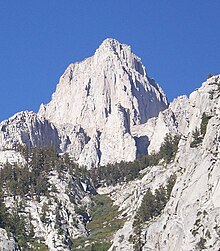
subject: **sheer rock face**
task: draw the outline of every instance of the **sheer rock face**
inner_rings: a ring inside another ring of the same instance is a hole
[[[130,126],[145,123],[151,117],[157,116],[159,112],[167,107],[167,101],[165,96],[161,89],[153,80],[149,80],[144,67],[139,58],[131,52],[131,48],[112,39],[106,39],[96,51],[94,55],[79,63],[71,64],[60,79],[60,81],[50,103],[46,105],[41,106],[39,113],[52,122],[58,125],[67,123],[74,125],[81,125],[85,130],[89,134],[93,133],[94,128],[102,132],[110,115],[116,113],[118,104],[129,111],[130,115]]]
[[[131,48],[113,39],[106,39],[96,51],[94,56],[90,57],[79,63],[71,64],[60,79],[60,81],[50,103],[46,105],[41,105],[39,115],[53,123],[59,128],[64,128],[66,125],[76,127],[81,127],[87,140],[82,145],[78,144],[75,151],[74,139],[77,132],[71,131],[67,133],[70,141],[69,146],[65,149],[73,155],[75,160],[87,166],[93,166],[125,160],[129,161],[135,159],[137,155],[137,143],[131,133],[131,129],[136,125],[140,125],[146,123],[149,118],[157,116],[159,112],[167,107],[167,99],[159,86],[152,80],[147,77],[145,69],[140,59],[131,52]],[[91,158],[86,157],[88,151],[90,154]]]

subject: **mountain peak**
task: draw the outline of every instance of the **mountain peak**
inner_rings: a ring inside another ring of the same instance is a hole
[[[74,128],[79,126],[83,129],[85,141],[82,146],[81,140],[77,138],[79,133],[72,129],[69,130],[72,136],[68,135],[71,142],[79,142],[79,155],[75,158],[85,165],[89,166],[107,163],[124,160],[133,160],[136,155],[136,149],[135,140],[130,133],[133,126],[145,123],[150,118],[157,116],[159,112],[165,109],[168,105],[165,95],[156,83],[150,80],[146,74],[145,68],[138,57],[131,52],[130,46],[120,43],[114,39],[109,38],[104,40],[100,46],[96,51],[95,55],[79,63],[71,65],[61,78],[56,90],[52,97],[52,100],[46,105],[42,105],[39,114],[47,119],[59,127],[68,127],[65,125],[70,125]],[[89,159],[93,161],[93,164],[88,164],[87,156],[94,156]],[[110,151],[108,145],[117,146]],[[76,152],[76,149],[68,151]],[[129,146],[127,150],[125,144]],[[93,152],[88,155],[88,151]],[[71,144],[76,145],[77,143]]]
[[[105,57],[110,55],[114,55],[122,61],[128,61],[132,58],[133,59],[132,61],[135,59],[139,61],[141,60],[138,57],[132,53],[131,48],[129,45],[120,43],[120,42],[115,39],[111,38],[108,38],[104,40],[96,51],[95,55],[101,55],[101,57]]]
[[[142,63],[140,58],[133,53],[130,46],[126,44],[121,43],[115,39],[111,38],[108,38],[104,40],[96,51],[95,53],[95,57],[96,57],[98,62],[102,62],[104,63],[107,61],[117,62],[122,66],[129,71],[132,70],[136,71],[141,74],[141,75],[146,76],[146,71],[144,66]]]
[[[145,68],[141,61],[136,55],[132,53],[129,45],[123,44],[112,38],[106,38],[96,51],[95,55],[86,60],[68,68],[68,74],[64,74],[60,83],[49,104],[40,109],[40,113],[56,124],[62,124],[69,123],[74,125],[79,124],[84,128],[93,127],[102,130],[110,114],[114,111],[116,106],[120,103],[123,107],[129,110],[130,116],[130,124],[132,125],[145,123],[150,118],[158,115],[159,112],[167,107],[167,101],[165,95],[153,81],[150,81],[146,74]]]
[[[111,38],[106,38],[101,44],[99,47],[99,49],[104,50],[102,49],[107,50],[105,49],[110,50],[108,49],[112,50],[116,50],[119,49],[121,50],[128,49],[131,51],[131,47],[129,45],[120,43],[118,40]]]

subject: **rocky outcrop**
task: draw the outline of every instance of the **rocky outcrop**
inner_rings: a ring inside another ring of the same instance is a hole
[[[13,164],[17,163],[21,164],[25,163],[25,160],[23,156],[18,151],[12,150],[2,150],[4,151],[0,151],[0,166],[5,165],[3,164],[9,163],[13,165]]]
[[[155,125],[153,129],[153,133],[150,138],[150,143],[148,149],[148,153],[158,152],[162,143],[163,143],[164,139],[167,134],[175,135],[177,134],[181,135],[185,134],[188,129],[189,125],[189,121],[191,116],[193,112],[193,109],[188,98],[185,96],[180,96],[172,102],[169,106],[169,108],[159,113],[158,117],[156,119]],[[149,125],[147,121],[146,126]]]
[[[112,162],[118,162],[119,160],[128,161],[133,161],[136,157],[136,148],[135,141],[130,133],[130,116],[129,111],[119,105],[118,104],[118,109],[116,114],[110,115],[102,134],[100,138],[100,144],[101,158],[100,165],[105,165]]]
[[[16,114],[7,120],[0,123],[0,150],[9,149],[16,149],[16,146],[21,144],[25,145],[29,147],[48,147],[52,146],[59,149],[60,145],[60,141],[59,137],[58,132],[54,125],[48,121],[44,118],[38,116],[33,112],[21,112]]]
[[[0,251],[5,251],[9,250],[12,251],[16,251],[18,250],[15,240],[13,238],[9,238],[7,233],[5,229],[1,228],[0,229]]]

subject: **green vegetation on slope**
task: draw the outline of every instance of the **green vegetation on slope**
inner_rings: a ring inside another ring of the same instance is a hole
[[[88,251],[106,251],[111,245],[111,240],[114,234],[118,229],[122,227],[123,223],[123,219],[119,219],[119,215],[118,208],[114,206],[112,200],[106,195],[97,195],[93,197],[93,205],[90,210],[91,220],[87,225],[87,228],[89,232],[89,236],[87,237],[79,238],[73,241],[73,245],[71,250]]]
[[[57,192],[56,187],[50,184],[49,179],[51,172],[56,171],[60,179],[65,179],[65,174],[67,173],[74,177],[69,184],[69,188],[67,192],[71,202],[76,205],[76,200],[74,191],[72,191],[73,183],[77,182],[80,187],[80,181],[84,181],[92,178],[94,183],[97,187],[101,185],[114,185],[121,182],[125,182],[133,180],[140,176],[140,171],[145,168],[156,165],[163,159],[163,163],[168,163],[173,160],[176,154],[179,140],[178,136],[167,135],[158,153],[146,156],[129,163],[121,162],[117,164],[100,167],[87,172],[86,168],[79,168],[70,158],[68,154],[60,155],[52,148],[35,148],[29,149],[20,145],[16,146],[16,150],[20,152],[24,157],[26,161],[25,165],[12,164],[6,163],[4,167],[0,170],[0,188],[2,192],[0,202],[0,227],[4,228],[15,237],[19,246],[24,250],[28,250],[33,243],[36,247],[31,219],[25,219],[23,214],[26,200],[35,200],[40,201],[41,196],[45,196],[49,198],[51,192]],[[92,198],[94,203],[89,213],[86,208],[80,207],[75,210],[84,217],[84,222],[87,226],[89,236],[85,238],[79,238],[76,240],[70,240],[70,245],[72,245],[72,250],[81,246],[81,250],[86,251],[103,251],[108,249],[111,244],[110,242],[114,233],[122,226],[124,220],[118,219],[118,211],[117,207],[113,206],[110,197],[103,195],[97,195]],[[8,210],[5,206],[4,197],[11,196],[15,201],[18,196],[21,200],[20,205]],[[56,226],[58,233],[63,234],[63,227],[60,220],[59,207],[56,210]],[[45,224],[47,221],[47,207],[45,206],[42,211],[41,219]],[[87,224],[88,218],[88,212],[91,217],[91,221]],[[45,249],[43,242],[38,248]],[[163,207],[163,202],[160,206]]]
[[[154,195],[149,188],[148,190],[147,190],[142,201],[142,203],[138,211],[136,216],[136,220],[142,223],[148,221],[161,214],[162,211],[165,207],[170,198],[171,192],[176,181],[176,176],[172,175],[169,179],[166,186],[161,186],[157,189],[155,190]]]

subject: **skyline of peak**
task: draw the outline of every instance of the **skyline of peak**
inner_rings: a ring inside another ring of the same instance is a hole
[[[137,1],[128,3],[124,0],[105,3],[99,0],[85,4],[80,2],[76,4],[71,2],[64,4],[60,2],[46,3],[41,0],[34,3],[15,2],[12,7],[10,3],[5,1],[1,3],[0,28],[1,35],[0,46],[1,92],[0,106],[5,108],[0,112],[0,121],[11,116],[16,112],[23,110],[38,110],[40,103],[47,103],[54,91],[59,78],[68,65],[73,62],[79,62],[89,56],[94,54],[95,50],[104,42],[114,42],[118,41],[124,45],[130,45],[134,54],[138,56],[146,67],[148,75],[159,83],[168,97],[169,101],[178,96],[184,94],[188,95],[206,79],[209,73],[219,74],[220,46],[218,42],[220,35],[218,18],[219,2],[204,2],[192,1],[162,3]]]

